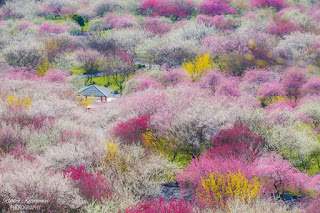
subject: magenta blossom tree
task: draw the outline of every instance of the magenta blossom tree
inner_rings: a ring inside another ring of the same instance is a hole
[[[130,144],[135,143],[141,141],[142,134],[149,128],[149,124],[150,116],[148,115],[143,115],[138,117],[129,120],[125,122],[122,122],[115,126],[113,130],[114,137],[121,138],[119,139],[127,144]]]
[[[287,2],[286,4],[285,0],[251,0],[251,6],[254,7],[273,7],[277,9],[278,10],[279,10],[287,6]]]
[[[296,25],[289,20],[283,20],[285,21],[280,21],[276,23],[272,22],[270,22],[269,26],[267,28],[267,32],[274,35],[282,36],[290,34],[292,32],[301,30],[300,29],[300,27]]]
[[[142,213],[140,212],[147,213],[174,213],[191,213],[193,212],[194,204],[188,201],[184,201],[183,199],[179,200],[174,200],[166,201],[162,198],[159,198],[159,200],[144,200],[140,201],[140,203],[125,210],[125,213]]]
[[[95,199],[109,198],[111,195],[111,190],[108,184],[100,173],[95,174],[87,173],[85,165],[81,165],[79,166],[72,166],[67,170],[63,172],[65,177],[68,177],[72,179],[80,190],[81,194],[88,200]]]
[[[224,0],[206,0],[204,1],[198,5],[199,13],[211,16],[226,14],[236,14],[237,12]]]

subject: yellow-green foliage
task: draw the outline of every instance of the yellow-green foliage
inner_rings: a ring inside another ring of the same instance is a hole
[[[47,56],[45,60],[40,64],[39,63],[37,67],[38,71],[38,75],[43,76],[44,76],[49,69],[51,69],[55,68],[55,63],[53,62],[54,58],[58,52],[59,50],[57,41],[53,41],[52,39],[48,39],[45,44],[44,49],[44,50],[47,54]]]
[[[216,66],[214,61],[211,57],[210,54],[206,54],[202,55],[199,55],[195,57],[197,58],[193,61],[186,62],[182,64],[182,67],[184,70],[189,76],[192,81],[197,81],[202,77],[211,69]]]
[[[275,96],[273,97],[269,97],[262,100],[260,100],[264,102],[262,103],[267,106],[268,105],[270,105],[277,102],[281,102],[290,101],[290,100],[294,101],[294,99],[291,99],[287,97],[279,96]]]
[[[231,173],[225,175],[218,173],[210,173],[207,177],[203,178],[200,185],[197,190],[197,197],[202,201],[210,205],[217,204],[221,204],[223,207],[226,203],[227,199],[233,199],[237,198],[246,201],[252,200],[258,196],[260,192],[261,184],[256,177],[254,178],[249,181],[249,180],[245,178],[243,173],[240,170],[239,172]]]
[[[162,154],[163,154],[166,156],[170,155],[171,153],[175,151],[177,146],[176,142],[172,141],[160,136],[155,137],[155,136],[152,131],[152,129],[148,129],[147,132],[142,135],[143,137],[143,144],[144,146]]]
[[[18,97],[16,98],[15,96],[11,95],[10,94],[7,98],[6,102],[4,103],[8,106],[15,107],[22,107],[26,109],[30,106],[32,102],[30,97],[27,96],[23,97]]]
[[[103,160],[104,163],[106,164],[114,159],[117,153],[118,153],[118,149],[119,149],[118,145],[113,142],[110,142],[108,139],[106,143],[106,145],[103,141],[102,145],[105,155],[105,156]]]
[[[94,104],[94,100],[93,96],[90,96],[85,99],[82,99],[82,96],[81,99],[80,104],[86,107],[86,108],[92,106],[93,102]]]
[[[38,64],[37,69],[38,67],[38,72],[36,73],[40,76],[45,76],[45,75],[49,69],[51,69],[55,68],[55,64],[53,63],[49,63],[49,61],[47,60],[43,60],[42,64]]]

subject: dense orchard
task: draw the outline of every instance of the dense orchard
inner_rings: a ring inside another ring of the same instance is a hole
[[[226,212],[230,213],[319,212],[320,182],[320,2],[311,0],[83,0],[0,0],[0,212],[79,212],[178,213]],[[97,98],[90,93],[95,87],[98,92]]]

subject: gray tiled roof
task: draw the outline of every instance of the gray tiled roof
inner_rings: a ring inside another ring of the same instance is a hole
[[[79,95],[88,96],[101,97],[108,97],[113,96],[113,91],[115,90],[108,88],[96,85],[91,85],[86,87],[81,89],[81,90],[76,93]]]

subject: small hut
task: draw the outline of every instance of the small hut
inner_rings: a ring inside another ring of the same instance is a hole
[[[87,101],[88,96],[99,97],[101,98],[101,102],[105,102],[106,104],[108,96],[109,97],[115,97],[114,90],[109,88],[104,87],[96,85],[92,85],[85,87],[81,89],[81,90],[77,92],[77,95],[85,96]]]

